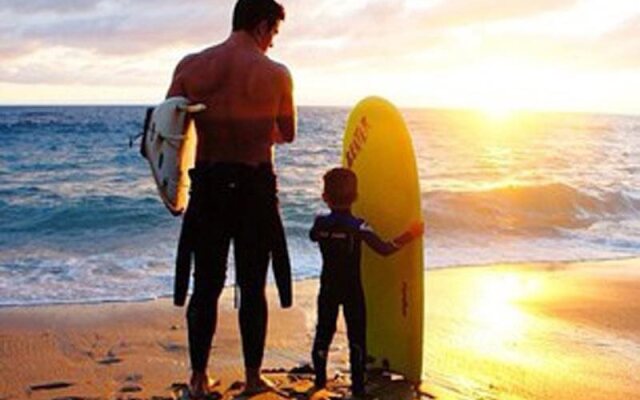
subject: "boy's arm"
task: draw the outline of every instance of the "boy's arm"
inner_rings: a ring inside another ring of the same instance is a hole
[[[361,230],[360,232],[361,236],[365,243],[377,253],[381,255],[386,256],[392,254],[397,251],[400,247],[396,247],[392,242],[383,241],[376,233],[371,230]]]
[[[422,223],[415,223],[405,232],[391,241],[387,242],[382,240],[371,228],[361,228],[361,234],[364,241],[375,251],[379,254],[385,256],[391,255],[422,234],[424,230],[424,227]]]
[[[314,221],[314,223],[309,233],[309,237],[311,241],[316,242],[319,240],[318,218],[319,217],[316,217]]]
[[[420,236],[424,233],[424,224],[421,222],[416,222],[411,225],[404,233],[392,240],[397,246],[402,247],[412,241],[416,238]]]

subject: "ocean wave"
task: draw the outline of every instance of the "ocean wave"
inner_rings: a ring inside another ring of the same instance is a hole
[[[455,111],[414,110],[406,115],[414,143],[423,191],[422,196],[425,223],[425,264],[428,268],[475,264],[628,257],[640,254],[640,179],[638,118],[585,115],[535,115],[520,123],[507,124],[497,132],[479,118]],[[81,301],[126,300],[172,293],[173,264],[181,219],[171,217],[160,201],[146,161],[140,157],[137,148],[128,148],[128,136],[140,132],[145,107],[0,107],[0,233],[0,305]],[[327,210],[321,198],[322,176],[330,166],[340,165],[342,136],[348,108],[300,108],[299,134],[294,143],[278,147],[275,153],[281,206],[295,279],[319,275],[321,260],[317,245],[309,240],[308,231],[316,213]],[[230,251],[228,277],[233,282],[233,252]],[[518,182],[497,187],[494,182]]]
[[[552,234],[560,229],[586,229],[598,222],[640,216],[640,200],[623,190],[607,192],[603,191],[590,193],[562,183],[550,183],[533,186],[508,186],[478,191],[434,191],[423,193],[422,197],[427,216],[427,222],[430,232],[442,234],[453,231],[462,231],[470,233],[509,233],[528,236]]]
[[[94,234],[101,231],[110,232],[122,228],[123,233],[134,229],[138,231],[155,227],[166,222],[171,217],[161,218],[165,214],[160,203],[154,198],[149,197],[133,198],[111,195],[105,196],[88,196],[56,202],[44,206],[42,199],[34,204],[25,203],[19,204],[8,204],[4,202],[0,204],[0,215],[5,233],[33,233],[39,236],[63,236],[88,232]]]

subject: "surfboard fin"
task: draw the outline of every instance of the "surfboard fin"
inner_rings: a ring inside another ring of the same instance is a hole
[[[154,107],[149,107],[146,109],[146,113],[142,131],[137,134],[138,135],[129,136],[129,148],[132,148],[134,143],[140,138],[142,138],[142,140],[140,148],[140,152],[143,157],[146,158],[146,152],[144,147],[144,143],[147,131],[148,131],[150,123],[154,109]]]

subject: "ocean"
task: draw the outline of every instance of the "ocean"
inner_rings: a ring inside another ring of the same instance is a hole
[[[426,222],[425,268],[446,268],[455,266],[544,261],[568,261],[632,257],[640,255],[640,116],[551,113],[516,113],[509,115],[492,115],[471,111],[404,109],[403,113],[413,138],[421,182],[423,216]],[[181,219],[172,217],[159,201],[147,163],[139,154],[137,145],[129,149],[128,138],[141,130],[146,107],[138,106],[0,107],[0,306],[81,302],[132,301],[171,295],[173,286],[173,261]],[[320,196],[322,174],[340,163],[341,139],[349,108],[300,107],[297,141],[276,148],[279,194],[291,252],[295,280],[319,276],[320,254],[307,235],[315,214],[324,211]],[[234,283],[233,260],[229,259],[228,284]]]

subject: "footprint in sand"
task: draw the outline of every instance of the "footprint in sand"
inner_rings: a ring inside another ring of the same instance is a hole
[[[134,384],[129,384],[124,386],[120,389],[120,393],[135,393],[140,392],[144,389],[142,387]]]
[[[132,373],[128,375],[124,379],[126,382],[137,383],[141,381],[143,377],[142,374],[138,373]]]
[[[98,364],[105,365],[109,365],[121,363],[123,361],[121,358],[115,357],[108,357],[97,361]]]
[[[188,348],[184,345],[171,342],[164,343],[160,342],[158,342],[158,344],[161,348],[167,352],[172,353],[186,353]]]
[[[109,365],[121,363],[124,359],[119,358],[113,350],[109,350],[103,359],[97,361],[98,364],[105,365]]]
[[[120,389],[120,393],[134,393],[141,392],[143,389],[141,382],[143,378],[143,375],[139,373],[131,373],[126,375],[123,380],[124,380],[122,388]],[[118,378],[122,380],[122,377]]]
[[[35,385],[31,385],[29,388],[30,391],[37,391],[50,390],[61,389],[70,387],[74,385],[74,383],[60,381],[58,382],[53,382],[42,384]]]

